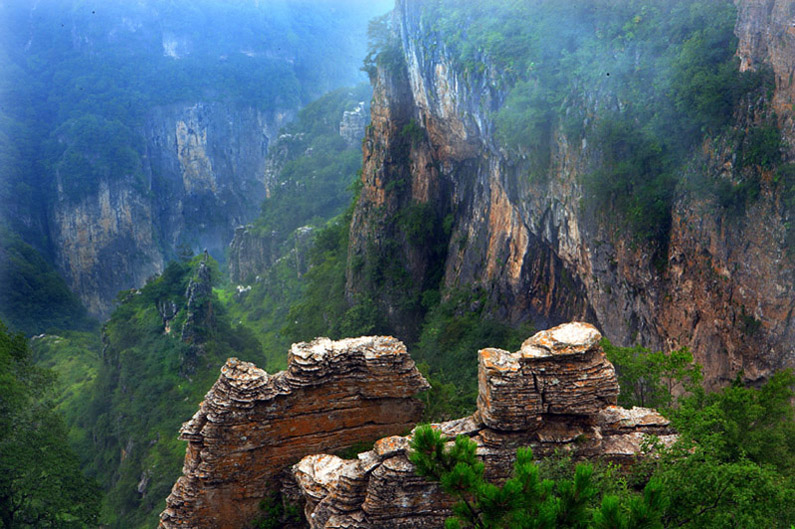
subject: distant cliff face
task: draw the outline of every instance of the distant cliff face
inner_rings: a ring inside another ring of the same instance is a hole
[[[57,261],[69,284],[94,314],[102,316],[109,314],[117,291],[144,284],[147,277],[162,271],[164,262],[173,257],[176,249],[183,245],[196,252],[206,249],[220,260],[236,227],[254,218],[265,195],[265,161],[270,141],[292,113],[288,111],[264,113],[254,108],[200,103],[156,107],[149,112],[142,133],[145,143],[141,169],[143,181],[122,175],[108,175],[100,180],[97,190],[77,199],[67,196],[59,185],[50,220],[50,228]]]
[[[773,100],[773,106],[781,121],[785,139],[792,145],[795,140],[795,124],[791,105],[795,102],[795,80],[791,74],[795,69],[795,56],[792,52],[795,45],[795,8],[790,0],[735,0],[739,13],[736,31],[739,41],[737,55],[740,59],[740,70],[754,70],[764,65],[771,66],[776,76],[776,88]]]
[[[711,383],[726,382],[743,369],[748,380],[760,380],[778,368],[795,365],[795,278],[786,239],[787,214],[772,183],[773,174],[762,174],[760,197],[738,217],[717,206],[714,199],[683,189],[673,207],[673,221],[663,265],[654,262],[650,251],[606,225],[603,213],[584,206],[583,176],[599,164],[600,154],[588,139],[572,141],[559,129],[551,135],[551,163],[545,179],[529,179],[497,143],[491,111],[501,106],[505,96],[494,81],[498,74],[488,66],[478,75],[459,73],[441,40],[429,44],[417,1],[400,0],[394,17],[403,52],[403,65],[379,68],[375,81],[371,128],[366,136],[362,194],[353,219],[349,255],[348,290],[351,296],[378,291],[366,272],[377,264],[377,248],[402,265],[409,293],[419,297],[425,279],[435,266],[443,266],[442,283],[447,288],[482,286],[493,313],[512,322],[531,321],[538,325],[582,318],[598,325],[611,340],[625,346],[637,342],[656,348],[691,347]],[[791,79],[795,65],[795,34],[791,31],[790,2],[739,2],[737,28],[743,69],[767,64],[775,71],[776,87],[772,100],[787,142],[792,145]],[[401,216],[419,204],[431,205],[435,222],[451,226],[439,254],[413,243]],[[687,170],[733,179],[739,172],[731,146],[709,140],[694,149],[697,159]],[[396,329],[410,331],[417,321],[401,306],[399,296],[379,291],[379,299]],[[751,101],[736,112],[734,127],[742,131],[766,118],[760,106]],[[758,354],[760,340],[766,353]]]
[[[197,103],[190,105],[180,105],[156,108],[150,112],[144,132],[146,140],[146,170],[151,179],[152,190],[161,221],[158,227],[165,248],[173,248],[184,242],[196,250],[206,248],[218,258],[223,256],[223,252],[232,237],[234,228],[252,219],[259,211],[260,204],[265,195],[265,176],[268,148],[280,129],[293,115],[292,111],[266,113],[251,107]]]

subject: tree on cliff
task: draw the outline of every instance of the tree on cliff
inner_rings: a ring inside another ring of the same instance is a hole
[[[781,371],[760,388],[745,387],[738,381],[721,391],[708,394],[695,386],[691,395],[680,400],[677,407],[669,410],[672,423],[680,433],[679,441],[669,448],[657,447],[656,456],[638,461],[629,469],[619,470],[614,466],[579,464],[574,468],[574,479],[541,480],[530,448],[518,449],[513,476],[500,486],[488,482],[484,476],[485,465],[476,457],[474,440],[461,436],[451,445],[430,427],[418,427],[412,441],[411,459],[420,475],[440,483],[442,490],[458,501],[446,525],[448,529],[462,527],[482,528],[513,527],[533,528],[574,527],[608,529],[680,527],[690,528],[759,527],[790,528],[795,516],[795,410],[791,403],[795,393],[795,375],[790,371]]]
[[[575,467],[573,479],[554,481],[540,478],[539,468],[533,460],[532,450],[528,447],[518,449],[512,477],[500,486],[488,482],[484,476],[485,465],[476,456],[477,443],[465,436],[458,436],[450,447],[438,431],[427,426],[417,428],[413,439],[410,459],[416,466],[418,474],[440,483],[443,490],[458,500],[453,509],[454,516],[445,522],[446,529],[469,527],[478,529],[497,528],[547,529],[592,527],[599,529],[653,529],[662,527],[661,517],[664,507],[661,483],[654,478],[648,482],[642,495],[629,498],[622,502],[619,497],[611,494],[602,495],[594,480],[593,465],[582,463]],[[591,508],[601,495],[601,506]]]
[[[80,528],[96,526],[99,512],[100,494],[98,486],[81,473],[77,458],[68,446],[66,430],[59,416],[54,413],[52,403],[46,400],[54,379],[52,372],[33,365],[26,339],[20,334],[10,334],[4,324],[0,321],[0,529],[43,528]]]

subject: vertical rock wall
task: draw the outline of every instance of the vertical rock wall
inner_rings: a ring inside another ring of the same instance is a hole
[[[743,370],[747,379],[757,381],[786,366],[795,366],[795,262],[788,248],[788,227],[792,223],[774,184],[774,174],[757,169],[761,187],[760,197],[740,215],[695,191],[682,189],[671,212],[673,221],[664,262],[653,262],[653,253],[603,222],[609,214],[584,207],[582,177],[598,167],[600,156],[588,139],[573,142],[559,129],[551,134],[551,163],[545,179],[528,180],[521,163],[509,157],[498,145],[491,116],[505,99],[486,56],[481,58],[485,66],[481,74],[459,72],[442,39],[424,26],[419,0],[398,0],[393,23],[403,52],[403,62],[380,68],[374,79],[373,126],[366,135],[362,193],[352,221],[347,288],[351,299],[368,292],[383,305],[395,329],[410,336],[416,310],[401,308],[400,295],[419,294],[440,260],[443,264],[442,286],[449,288],[483,288],[492,314],[513,323],[529,321],[538,326],[579,318],[597,324],[614,343],[668,349],[689,346],[704,367],[708,384],[724,384]],[[743,69],[771,67],[777,83],[772,99],[786,143],[793,145],[792,79],[795,75],[795,4],[790,0],[738,0],[738,51]],[[446,215],[451,229],[442,256],[416,250],[398,221],[417,202],[433,206],[439,225]],[[695,162],[684,170],[734,180],[742,177],[731,146],[709,140],[693,149]],[[367,273],[390,244],[391,258],[411,279],[408,287],[395,293],[367,282]],[[734,125],[739,135],[769,119],[757,100],[737,111]],[[422,133],[407,144],[404,126],[414,122]]]
[[[270,141],[290,113],[265,114],[251,107],[232,108],[218,103],[157,107],[150,111],[142,131],[145,142],[141,181],[128,175],[109,175],[101,180],[96,191],[76,199],[68,197],[58,185],[49,223],[57,263],[68,283],[95,316],[108,316],[118,291],[142,285],[148,277],[162,271],[164,262],[174,257],[176,249],[182,246],[197,252],[207,249],[217,259],[222,259],[236,227],[251,220],[258,214],[260,203],[265,196],[265,162]]]

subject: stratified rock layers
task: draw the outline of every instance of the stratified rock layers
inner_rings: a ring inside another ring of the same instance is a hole
[[[428,386],[399,340],[388,337],[363,337],[338,341],[320,338],[310,343],[294,344],[289,355],[288,370],[271,375],[249,363],[230,358],[193,418],[182,426],[180,438],[189,442],[183,472],[167,501],[167,508],[161,515],[160,528],[239,529],[256,516],[260,500],[279,485],[277,475],[305,455],[325,451],[335,451],[359,442],[404,432],[414,426],[421,413],[421,403],[411,397]]]
[[[520,351],[512,354],[495,348],[480,351],[478,411],[470,417],[435,425],[446,437],[469,436],[478,444],[478,453],[485,461],[487,478],[498,480],[510,476],[517,446],[532,446],[536,455],[542,457],[561,449],[579,457],[601,457],[618,460],[634,457],[640,450],[645,437],[653,433],[666,444],[674,438],[666,419],[653,410],[642,408],[625,409],[615,406],[619,388],[614,369],[599,346],[600,333],[589,324],[571,323],[538,333],[523,344]],[[407,457],[411,437],[392,436],[379,440],[372,451],[361,453],[355,461],[324,454],[307,456],[293,467],[293,474],[306,500],[307,521],[312,529],[439,528],[450,513],[450,501],[435,484],[418,477]]]

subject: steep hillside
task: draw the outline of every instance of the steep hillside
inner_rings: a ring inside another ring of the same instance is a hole
[[[266,194],[266,155],[280,128],[305,104],[332,88],[360,81],[359,57],[364,54],[366,19],[388,8],[385,3],[269,2],[265,4],[229,2],[121,3],[40,1],[3,3],[0,14],[9,29],[0,37],[0,66],[6,74],[0,82],[0,158],[4,162],[0,180],[1,220],[51,261],[93,315],[107,317],[117,291],[140,285],[183,250],[208,250],[220,261],[236,227],[254,219]]]
[[[669,349],[691,346],[710,383],[725,383],[741,372],[750,380],[765,379],[776,369],[793,365],[793,260],[789,248],[793,169],[787,162],[792,140],[789,100],[793,38],[785,22],[788,2],[671,2],[667,4],[612,2],[609,10],[591,4],[518,3],[487,7],[473,3],[398,1],[393,18],[382,18],[370,65],[374,91],[371,126],[366,137],[361,197],[352,217],[347,274],[348,299],[372,296],[401,337],[416,337],[422,317],[421,300],[440,289],[444,300],[453,291],[479,289],[484,292],[487,312],[506,322],[544,324],[579,318],[595,323],[613,342]]]
[[[254,362],[272,372],[286,365],[289,339],[283,331],[291,304],[300,298],[315,234],[350,201],[358,168],[365,116],[363,103],[369,99],[369,86],[335,90],[304,107],[293,124],[285,128],[267,158],[269,196],[263,203],[261,215],[249,227],[239,229],[229,251],[230,270],[236,282],[229,284],[208,252],[192,258],[186,254],[166,265],[162,273],[149,277],[141,288],[122,291],[117,298],[117,306],[99,333],[52,330],[31,340],[37,362],[59,373],[55,403],[70,426],[70,440],[81,456],[84,471],[98,480],[105,493],[101,522],[113,528],[153,527],[169,489],[179,472],[182,447],[175,437],[181,423],[188,418],[211,385],[219,367],[231,356]],[[57,287],[69,293],[62,281],[53,283]],[[256,249],[269,245],[267,255]],[[51,308],[59,315],[58,304]]]
[[[154,526],[163,501],[180,470],[179,459],[182,448],[173,435],[212,383],[217,369],[230,355],[266,364],[261,346],[254,335],[245,328],[233,324],[211,286],[220,279],[217,265],[206,253],[189,261],[171,262],[160,276],[153,278],[141,289],[127,291],[120,297],[120,304],[103,328],[101,350],[92,383],[68,388],[82,392],[78,399],[67,395],[63,410],[72,421],[72,437],[87,473],[97,479],[105,492],[102,519],[107,526],[123,528]],[[60,344],[43,343],[36,346],[45,359],[57,357],[52,350]],[[61,343],[60,356],[65,352]]]

